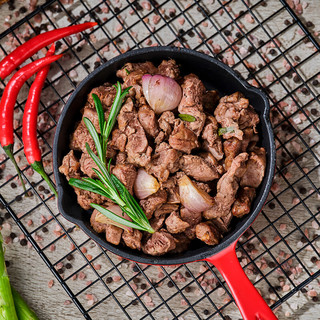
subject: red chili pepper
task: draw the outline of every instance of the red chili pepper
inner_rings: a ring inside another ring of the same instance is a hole
[[[38,108],[40,100],[41,92],[45,81],[51,65],[47,65],[38,72],[36,77],[33,83],[30,88],[27,101],[24,109],[23,120],[23,127],[22,136],[24,147],[24,151],[28,162],[35,171],[39,173],[46,182],[55,195],[58,196],[55,188],[51,181],[47,175],[44,169],[41,158],[41,152],[37,138],[37,122]],[[55,45],[53,44],[47,52],[46,57],[53,56],[55,49]]]
[[[23,84],[34,74],[39,71],[45,66],[59,59],[63,55],[54,55],[56,56],[47,57],[37,60],[23,67],[17,72],[14,75],[10,80],[4,89],[0,104],[0,143],[6,153],[13,163],[18,173],[20,179],[25,191],[25,186],[19,169],[13,155],[13,145],[14,141],[13,128],[13,114],[17,96]]]
[[[0,63],[0,80],[6,78],[9,74],[26,60],[41,49],[50,44],[62,38],[82,31],[98,24],[95,22],[89,22],[81,24],[68,27],[57,29],[40,34],[26,42],[18,47],[11,53],[4,58]]]

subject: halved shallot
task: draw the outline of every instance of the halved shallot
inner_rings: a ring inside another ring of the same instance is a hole
[[[179,179],[178,183],[179,187],[179,191],[181,202],[188,210],[195,212],[202,212],[208,209],[213,206],[213,198],[206,192],[198,188],[196,184],[186,175],[185,175]]]
[[[182,90],[180,86],[176,81],[171,78],[165,76],[157,75],[151,75],[147,74],[142,77],[142,86],[144,95],[151,108],[155,111],[155,113],[159,114],[165,111],[169,111],[175,109],[179,104],[181,100],[182,96]]]
[[[98,211],[95,217],[95,221],[105,224],[109,224],[120,227],[120,228],[125,229],[129,231],[132,231],[133,229],[127,226],[123,225],[108,218],[103,214]],[[106,209],[112,212],[120,217],[125,219],[129,221],[132,221],[128,215],[124,212],[122,210],[118,205],[109,205]]]
[[[149,174],[143,169],[140,168],[137,173],[137,176],[134,185],[134,192],[137,198],[141,200],[142,199],[144,199],[150,195],[157,192],[160,186],[156,178]]]

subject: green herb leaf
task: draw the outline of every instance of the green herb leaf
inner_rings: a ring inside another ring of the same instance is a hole
[[[100,130],[102,136],[104,135],[105,125],[105,121],[103,108],[101,102],[99,98],[96,94],[92,94],[92,99],[93,97],[94,102],[98,117],[99,122]]]
[[[88,118],[84,117],[83,120],[90,134],[94,141],[97,151],[99,158],[103,161],[104,156],[103,153],[103,149],[101,145],[99,136],[94,126],[91,121]]]
[[[231,133],[235,131],[233,127],[221,127],[223,128],[219,128],[218,131],[218,135],[221,136],[224,134],[229,133]]]
[[[71,186],[76,187],[80,189],[96,193],[97,194],[107,197],[108,197],[106,192],[101,190],[101,189],[93,185],[92,183],[78,179],[72,178],[70,178],[69,183]]]
[[[192,122],[196,121],[196,118],[194,116],[187,114],[179,114],[179,118],[184,121],[191,122]]]
[[[130,73],[126,68],[125,68],[125,70],[128,76]]]

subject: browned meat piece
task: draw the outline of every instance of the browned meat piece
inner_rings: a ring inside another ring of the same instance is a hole
[[[203,213],[204,217],[207,219],[219,218],[228,214],[230,210],[232,205],[236,198],[236,194],[239,186],[239,180],[244,173],[246,169],[246,162],[248,158],[248,153],[241,153],[234,159],[229,170],[219,179],[217,186],[217,193],[214,199],[214,205]]]
[[[151,156],[152,148],[148,145],[148,141],[144,130],[138,119],[137,113],[134,112],[132,99],[128,98],[126,102],[121,109],[118,118],[118,123],[119,129],[125,133],[127,137],[126,151],[128,158],[128,162],[132,163],[139,166],[146,166],[151,160]]]
[[[96,173],[91,169],[94,168],[99,171],[99,169],[95,162],[94,161],[88,153],[82,153],[80,160],[80,168],[83,173],[91,178],[95,178],[97,177]]]
[[[124,80],[128,77],[128,72],[129,74],[135,71],[137,71],[143,75],[144,74],[156,74],[158,70],[157,69],[151,62],[147,61],[143,63],[128,63],[121,69],[117,71],[116,75]]]
[[[174,130],[173,131],[169,138],[169,143],[171,147],[177,150],[190,154],[192,150],[200,146],[197,137],[190,129],[186,128],[182,120],[177,119],[175,122]]]
[[[95,193],[80,189],[74,187],[75,192],[77,196],[77,201],[82,208],[86,210],[88,210],[92,208],[90,205],[92,203],[98,204],[102,204],[107,201],[109,201],[109,199]]]
[[[108,145],[109,147],[114,149],[123,152],[125,151],[126,141],[127,143],[127,137],[123,132],[118,129],[114,129],[112,132],[112,136],[111,140]]]
[[[211,189],[209,185],[205,183],[201,182],[195,181],[196,186],[201,190],[205,191],[206,193],[210,193],[211,191]]]
[[[106,227],[106,224],[96,221],[95,219],[97,215],[97,214],[101,214],[95,208],[93,212],[91,215],[90,219],[90,223],[93,229],[98,233],[106,232],[105,231]]]
[[[65,175],[68,181],[71,178],[80,178],[80,164],[77,158],[75,157],[74,152],[73,150],[70,150],[68,154],[63,158],[62,164],[59,168],[59,172]]]
[[[180,233],[186,230],[190,225],[186,222],[181,219],[178,212],[174,211],[176,212],[172,212],[168,218],[166,219],[165,223],[167,227],[167,230],[171,233]]]
[[[180,202],[179,187],[178,189],[177,181],[176,177],[172,176],[173,177],[169,177],[167,181],[161,182],[161,188],[163,188],[167,191],[168,195],[168,197],[167,202],[170,204],[179,204]]]
[[[202,158],[202,157],[194,155],[185,155],[181,157],[180,162],[180,168],[189,176],[190,176],[199,181],[205,181],[203,182],[211,181],[220,177],[215,167],[211,165]]]
[[[196,238],[196,225],[192,226],[186,229],[184,233],[188,239],[192,240]]]
[[[210,90],[212,91],[207,91],[204,95],[202,100],[203,106],[206,110],[208,112],[211,114],[213,114],[214,109],[218,102],[220,97],[219,98],[219,93],[215,90]]]
[[[159,126],[162,129],[166,136],[167,137],[171,134],[174,123],[175,118],[174,114],[170,111],[166,111],[162,113],[158,120]]]
[[[179,206],[180,205],[174,204],[165,203],[158,209],[154,212],[154,216],[156,217],[165,216],[170,213],[174,211],[178,210]]]
[[[162,190],[158,190],[157,192],[144,199],[140,201],[140,204],[148,219],[150,219],[152,216],[155,210],[159,209],[166,201],[167,199],[167,195],[166,191]]]
[[[205,94],[206,90],[202,82],[197,76],[193,74],[189,74],[184,77],[184,80],[181,86],[183,91],[183,95],[180,103],[178,109],[180,113],[182,113],[180,110],[184,108],[185,107],[199,105],[199,109],[203,110],[202,109],[202,103],[203,95]]]
[[[164,223],[166,215],[165,217],[164,213],[163,215],[156,216],[156,215],[150,220],[150,224],[153,229],[153,230],[157,231],[161,229]]]
[[[132,85],[132,89],[130,90],[130,94],[134,94],[137,100],[138,100],[139,102],[143,95],[142,84],[142,76],[145,74],[156,74],[157,72],[157,68],[150,62],[147,62],[143,63],[127,63],[122,69],[117,71],[117,76],[123,78],[124,83],[121,87],[126,88]]]
[[[245,128],[243,131],[244,134],[241,146],[241,152],[246,152],[252,148],[254,148],[256,144],[259,140],[259,136],[258,135],[254,133],[254,129],[252,128]]]
[[[79,151],[86,152],[86,143],[88,143],[90,148],[94,151],[96,150],[94,142],[91,136],[84,123],[81,120],[77,126],[74,132],[71,136],[70,143],[70,149]]]
[[[127,163],[127,157],[125,152],[119,152],[116,157],[116,163],[119,164],[123,164]]]
[[[113,225],[107,224],[106,227],[105,231],[106,233],[106,240],[111,243],[115,245],[119,245],[119,244],[121,240],[121,236],[123,232],[123,229]]]
[[[191,226],[193,226],[201,222],[202,217],[201,213],[197,212],[193,212],[183,207],[182,207],[180,211],[180,215],[182,220],[186,222]]]
[[[146,166],[146,170],[149,174],[153,174],[161,182],[166,181],[168,178],[170,173],[176,172],[179,168],[179,159],[181,154],[178,150],[172,149],[167,143],[163,142],[158,146],[157,146],[151,163]]]
[[[255,127],[259,122],[259,118],[252,107],[248,105],[249,103],[248,99],[244,98],[240,92],[237,92],[231,95],[221,98],[219,104],[215,110],[214,114],[219,124],[223,127],[231,127],[235,130],[233,132],[229,132],[223,135],[223,139],[228,139],[232,137],[235,137],[242,141],[243,137],[243,133],[242,130],[248,127]]]
[[[229,226],[233,217],[232,212],[231,214],[231,210],[226,216],[214,219],[211,220],[218,229],[220,232],[220,233],[224,234],[228,232],[229,230]]]
[[[101,133],[99,123],[98,115],[95,108],[90,105],[86,105],[83,110],[82,122],[84,118],[88,118],[91,121],[98,133]]]
[[[159,256],[164,254],[176,248],[176,242],[173,236],[165,230],[161,230],[156,232],[142,245],[142,249],[144,253],[149,254],[155,256]]]
[[[221,239],[221,235],[214,225],[210,222],[209,221],[207,222],[203,222],[197,225],[196,228],[196,237],[207,244],[208,245],[217,245]]]
[[[142,234],[139,230],[135,229],[133,229],[133,231],[124,230],[122,234],[122,238],[124,241],[124,242],[129,248],[134,249],[141,250],[141,244]]]
[[[183,234],[175,234],[174,239],[175,237],[176,244],[176,248],[171,251],[171,253],[179,253],[183,252],[187,250],[191,241],[189,238],[188,238]]]
[[[250,152],[250,155],[249,159],[247,163],[247,169],[241,179],[240,184],[242,187],[245,186],[256,188],[260,185],[264,176],[266,165],[266,152],[264,148],[259,148],[255,147],[254,151]]]
[[[208,116],[207,119],[205,126],[202,133],[202,137],[204,141],[204,148],[210,152],[218,161],[222,159],[224,157],[221,138],[218,134],[217,129],[218,131],[218,125],[216,119],[212,116]]]
[[[123,184],[132,195],[133,193],[133,187],[136,177],[137,173],[135,167],[131,164],[126,163],[128,164],[117,164],[113,167],[112,172]]]
[[[158,67],[158,73],[161,75],[169,77],[173,79],[177,79],[179,77],[180,71],[178,65],[177,65],[175,60],[171,59],[169,60],[163,60],[159,66]]]
[[[212,154],[213,153],[207,152],[202,152],[198,154],[208,163],[212,166],[214,166],[219,174],[222,175],[225,171],[225,170],[222,164],[221,166],[218,161],[216,159]]]
[[[138,109],[138,118],[140,123],[147,134],[152,137],[156,137],[158,135],[159,131],[157,119],[155,113],[151,108],[146,105],[144,105]]]
[[[223,142],[223,146],[225,155],[225,169],[227,170],[229,169],[234,158],[241,152],[241,148],[242,142],[238,139],[234,137],[228,139]]]
[[[185,114],[193,116],[195,119],[195,121],[191,122],[186,121],[184,122],[185,126],[193,132],[198,136],[200,135],[203,128],[205,124],[206,118],[206,117],[205,113],[201,111],[203,107],[199,108],[199,105],[191,107],[180,107],[179,111],[181,114]]]
[[[114,100],[116,94],[116,90],[114,86],[108,83],[107,83],[103,85],[92,89],[88,96],[88,102],[94,109],[94,102],[92,96],[93,93],[97,95],[99,98],[101,102],[104,109],[104,110],[108,110],[111,106]]]
[[[239,218],[249,213],[250,211],[251,204],[256,193],[255,192],[255,188],[245,187],[240,189],[238,193],[237,198],[234,203],[231,211],[233,215]]]

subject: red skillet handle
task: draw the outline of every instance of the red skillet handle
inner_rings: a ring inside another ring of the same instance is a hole
[[[237,305],[242,315],[244,320],[276,320],[277,318],[247,277],[240,264],[236,255],[235,248],[236,242],[219,253],[205,260],[216,266],[228,285],[231,291]]]

